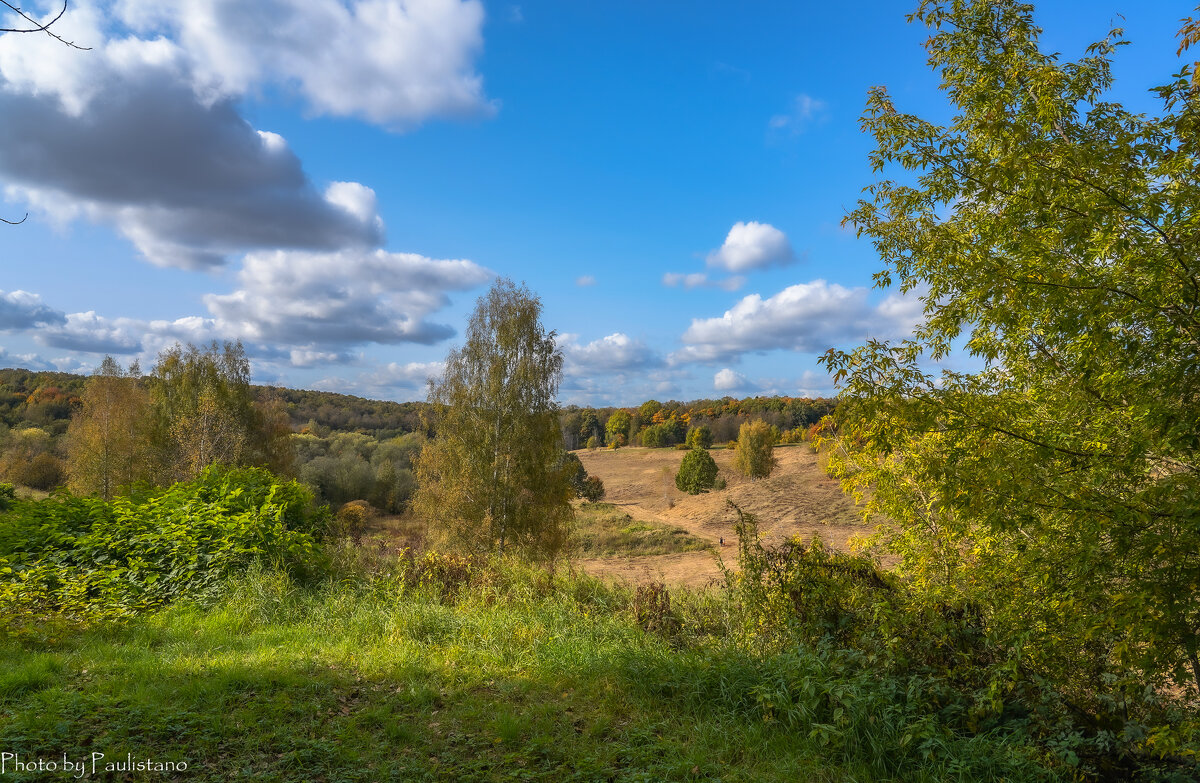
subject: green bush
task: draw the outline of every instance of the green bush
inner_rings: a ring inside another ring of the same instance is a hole
[[[714,486],[718,470],[716,463],[705,449],[692,449],[682,460],[680,468],[675,477],[675,484],[678,489],[693,495],[697,494]]]
[[[329,519],[327,509],[313,507],[311,493],[295,482],[281,482],[264,469],[212,466],[194,480],[107,501],[64,494],[40,501],[16,500],[0,518],[0,627],[35,626],[44,617],[58,615],[77,620],[122,616],[157,607],[182,597],[202,597],[214,593],[224,580],[257,561],[305,572],[317,555],[313,534],[323,532]]]

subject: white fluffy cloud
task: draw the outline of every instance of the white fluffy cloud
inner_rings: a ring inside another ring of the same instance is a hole
[[[737,273],[791,264],[797,259],[785,233],[769,224],[750,221],[734,223],[721,247],[708,254],[707,263],[710,268],[718,268]]]
[[[121,20],[143,35],[165,34],[176,44],[198,94],[240,95],[273,85],[296,91],[320,114],[359,117],[387,127],[409,127],[431,117],[479,116],[494,113],[474,64],[483,44],[484,7],[478,0],[142,0],[120,0],[115,9]]]
[[[452,327],[427,321],[426,317],[448,304],[447,291],[469,289],[489,280],[491,272],[467,260],[437,260],[414,254],[379,251],[344,251],[330,254],[276,251],[248,255],[239,276],[240,289],[226,295],[206,295],[205,304],[224,330],[249,341],[276,342],[294,345],[344,345],[370,342],[392,344],[407,342],[430,344],[454,335]]]
[[[664,363],[662,357],[643,342],[618,332],[582,345],[578,341],[577,335],[563,334],[558,337],[558,345],[564,353],[564,373],[573,376],[630,372],[634,372],[660,366]]]
[[[373,192],[358,183],[333,183],[323,193],[308,179],[298,158],[278,134],[256,131],[241,117],[232,98],[200,99],[185,80],[179,54],[168,41],[105,40],[96,25],[86,26],[74,36],[95,45],[94,52],[80,53],[50,40],[55,48],[17,46],[11,33],[0,38],[0,133],[7,140],[0,147],[0,176],[10,199],[19,199],[62,223],[81,216],[112,225],[154,264],[192,269],[219,266],[232,253],[261,248],[331,249],[378,246],[383,240],[382,224],[375,212]],[[69,12],[62,22],[95,16],[87,7]],[[87,69],[60,64],[68,59],[88,62]],[[48,82],[46,73],[62,75],[62,82]]]
[[[685,347],[672,356],[673,363],[692,361],[710,362],[736,360],[745,352],[779,350],[818,353],[838,344],[861,341],[869,337],[895,337],[909,333],[921,317],[922,305],[919,297],[892,295],[876,306],[869,304],[867,288],[846,288],[820,279],[809,283],[794,285],[765,300],[758,294],[747,295],[720,317],[694,320],[682,336]]]
[[[744,375],[729,368],[725,368],[715,373],[713,380],[713,388],[717,391],[724,391],[745,390],[753,387]]]
[[[112,225],[154,264],[190,269],[215,268],[237,253],[267,249],[329,251],[378,247],[385,237],[372,190],[355,182],[338,182],[318,187],[281,135],[251,127],[237,108],[241,97],[271,87],[297,90],[317,113],[359,117],[390,127],[410,126],[432,116],[458,116],[491,112],[473,65],[482,43],[483,7],[477,0],[269,0],[119,0],[110,6],[76,0],[54,27],[57,33],[93,49],[83,54],[45,36],[0,35],[0,178],[7,195],[62,223],[81,217]]]

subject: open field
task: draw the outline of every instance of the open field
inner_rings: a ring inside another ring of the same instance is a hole
[[[588,473],[602,478],[606,489],[606,501],[636,519],[654,520],[687,530],[693,536],[710,541],[728,562],[735,558],[734,512],[728,505],[729,501],[757,517],[764,542],[777,543],[797,534],[806,539],[819,538],[830,547],[846,549],[850,538],[870,533],[851,500],[818,464],[818,457],[806,446],[776,447],[777,468],[769,478],[751,481],[732,470],[733,450],[717,449],[710,450],[727,488],[692,496],[675,489],[674,476],[686,451],[667,449],[628,448],[577,452]],[[589,573],[638,581],[658,580],[671,584],[702,586],[720,577],[719,568],[710,552],[696,551],[643,557],[579,559],[579,564]],[[727,546],[719,547],[723,537]]]

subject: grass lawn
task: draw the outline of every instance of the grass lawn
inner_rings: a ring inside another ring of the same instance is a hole
[[[525,781],[830,781],[983,779],[949,773],[953,759],[911,766],[899,758],[874,758],[870,742],[889,743],[882,720],[879,738],[831,745],[827,735],[776,718],[760,687],[788,670],[775,660],[741,651],[713,631],[724,622],[720,600],[694,593],[675,597],[693,620],[684,637],[645,632],[632,617],[630,591],[583,577],[512,567],[459,589],[414,585],[394,577],[344,578],[301,589],[279,572],[261,571],[242,578],[219,603],[208,607],[182,605],[117,626],[70,632],[35,642],[0,641],[0,751],[19,753],[21,761],[81,761],[103,752],[94,779],[215,781],[237,778],[286,781],[470,780]],[[124,761],[187,764],[186,772],[137,772],[105,777],[103,763]],[[69,779],[68,773],[14,773],[10,757],[2,781]]]

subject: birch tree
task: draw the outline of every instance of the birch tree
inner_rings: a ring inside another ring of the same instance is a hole
[[[478,301],[467,328],[465,345],[449,353],[443,377],[430,382],[433,438],[425,443],[416,466],[419,487],[414,500],[414,509],[461,546],[476,551],[519,549],[535,555],[552,556],[561,549],[573,514],[570,504],[572,490],[560,457],[562,448],[555,400],[562,373],[563,358],[555,343],[555,331],[547,332],[540,323],[541,303],[526,287],[502,278]]]

